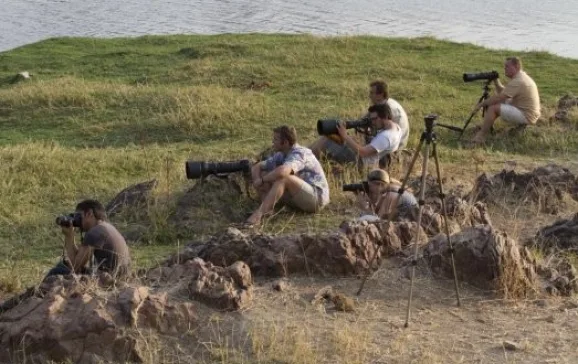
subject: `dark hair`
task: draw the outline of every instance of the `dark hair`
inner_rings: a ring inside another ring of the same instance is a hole
[[[101,203],[96,200],[88,199],[80,202],[76,207],[76,211],[81,211],[85,213],[89,211],[92,211],[94,215],[97,220],[106,220],[107,217],[105,209]]]
[[[384,81],[378,80],[370,83],[370,87],[376,88],[375,89],[376,93],[379,94],[383,94],[385,99],[389,99],[389,92],[387,83]]]
[[[276,133],[280,135],[282,141],[288,141],[291,146],[292,146],[297,142],[297,138],[296,129],[293,127],[288,127],[290,126],[283,125],[273,129],[274,133]]]
[[[385,104],[379,104],[373,105],[368,108],[369,113],[373,112],[377,113],[378,116],[383,119],[391,119],[391,110],[388,104],[384,103]]]

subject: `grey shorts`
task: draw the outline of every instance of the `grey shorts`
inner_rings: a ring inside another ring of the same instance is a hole
[[[514,106],[507,104],[500,104],[500,117],[505,121],[512,124],[517,125],[524,125],[528,124],[528,123],[523,113],[519,109]]]
[[[306,212],[316,212],[320,210],[320,205],[318,196],[317,191],[314,187],[304,181],[301,185],[301,189],[294,195],[290,195],[288,191],[284,193],[281,199],[281,202],[293,208]]]
[[[357,163],[360,167],[364,165],[365,161],[361,158],[358,159],[357,154],[349,147],[345,144],[341,145],[329,139],[328,140],[326,146],[327,153],[331,159],[337,162],[342,164],[347,163]],[[391,157],[389,154],[384,156],[378,161],[371,163],[374,165],[368,165],[364,166],[371,169],[376,168],[388,169],[391,163]]]
[[[339,163],[357,163],[357,154],[350,148],[345,144],[339,144],[330,139],[328,139],[325,147],[328,155],[332,159]]]

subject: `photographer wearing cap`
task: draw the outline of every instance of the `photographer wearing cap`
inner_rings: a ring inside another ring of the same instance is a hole
[[[106,213],[102,204],[95,200],[84,200],[77,205],[73,221],[60,223],[64,237],[64,252],[63,261],[48,272],[47,276],[58,275],[64,275],[73,273],[80,274],[90,274],[91,270],[86,266],[94,256],[95,270],[107,272],[114,276],[127,274],[130,263],[129,251],[125,239],[115,227],[106,221]],[[80,246],[75,241],[75,226],[84,234]]]
[[[258,209],[246,220],[245,226],[259,225],[264,215],[272,211],[275,205],[279,201],[305,212],[315,213],[325,206],[329,201],[329,187],[321,165],[311,150],[297,144],[297,137],[295,128],[281,125],[273,130],[272,148],[276,153],[269,158],[254,165],[251,170],[253,183],[261,198],[262,202]]]
[[[381,218],[390,220],[403,219],[415,220],[418,207],[417,199],[411,193],[405,190],[400,197],[398,192],[401,185],[400,181],[390,178],[389,174],[384,170],[380,169],[370,171],[367,177],[368,187],[367,195],[362,194],[358,194],[358,200],[363,211],[379,216]],[[397,204],[394,203],[397,199]]]
[[[369,98],[372,105],[387,105],[390,111],[388,116],[393,122],[399,126],[401,135],[399,144],[396,148],[402,149],[406,146],[409,135],[409,124],[407,114],[401,105],[395,100],[389,97],[389,92],[387,83],[383,81],[374,81],[370,83],[369,92]],[[339,142],[330,137],[322,136],[310,147],[318,158],[321,154],[326,153],[328,157],[340,163],[354,163],[358,161],[358,153],[349,146],[339,141]],[[375,136],[374,131],[366,136],[365,143],[368,145]],[[368,112],[362,119],[371,117]]]
[[[530,124],[535,124],[540,116],[540,103],[538,89],[533,79],[522,70],[522,64],[520,59],[516,57],[510,57],[505,60],[504,67],[505,74],[510,80],[504,87],[498,78],[493,80],[497,93],[476,105],[473,111],[475,112],[481,108],[486,107],[483,124],[471,141],[473,146],[483,144],[488,134],[496,119],[500,117],[505,121],[518,127],[524,127]]]

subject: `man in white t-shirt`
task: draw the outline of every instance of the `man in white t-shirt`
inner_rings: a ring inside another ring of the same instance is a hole
[[[374,129],[378,131],[369,144],[362,145],[355,139],[348,135],[344,123],[340,122],[338,129],[339,135],[343,141],[344,146],[348,147],[350,150],[362,159],[364,167],[373,169],[378,167],[380,159],[398,149],[402,138],[402,131],[399,125],[395,123],[391,120],[391,111],[387,103],[370,106],[368,110],[371,122]]]
[[[395,100],[389,97],[389,89],[386,82],[377,80],[370,83],[368,96],[372,105],[386,104],[390,110],[390,120],[399,125],[401,132],[401,139],[399,149],[405,148],[409,135],[409,123],[407,115],[402,106]],[[357,162],[358,155],[346,145],[338,143],[330,137],[322,136],[309,147],[318,158],[323,154],[327,154],[329,158],[341,163]],[[367,135],[365,139],[366,144],[370,142],[374,135]],[[361,118],[369,117],[367,114]]]

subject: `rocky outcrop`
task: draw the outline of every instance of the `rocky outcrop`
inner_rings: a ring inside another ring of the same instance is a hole
[[[476,181],[475,187],[467,198],[488,203],[497,203],[500,199],[502,201],[506,195],[509,199],[513,198],[523,202],[530,201],[539,205],[540,212],[555,214],[560,212],[566,195],[578,202],[578,179],[567,169],[554,164],[551,164],[546,166],[537,168],[528,173],[518,173],[514,171],[503,171],[493,176],[486,174],[480,175]]]
[[[166,290],[172,295],[184,295],[194,300],[203,302],[212,307],[227,310],[236,310],[246,307],[251,300],[252,296],[251,288],[253,284],[251,270],[245,262],[237,261],[227,267],[216,266],[199,258],[184,261],[180,264],[155,268],[149,271],[146,276],[146,281],[154,287],[170,287]]]
[[[205,231],[211,227],[219,228],[225,224],[243,221],[246,213],[257,206],[257,202],[252,200],[249,194],[249,181],[245,179],[242,173],[232,173],[225,176],[219,176],[211,175],[202,180],[198,180],[193,186],[177,197],[176,207],[168,222],[175,227],[179,236],[188,237],[191,231]]]
[[[251,298],[252,281],[251,272],[245,263],[238,262],[226,268],[214,266],[199,259],[195,259],[181,264],[177,264],[162,272],[151,271],[149,276],[142,282],[122,283],[102,277],[74,276],[55,276],[48,279],[35,289],[27,291],[16,304],[0,314],[0,362],[60,362],[68,360],[74,362],[143,362],[143,350],[147,350],[142,333],[149,330],[157,334],[176,335],[186,332],[198,324],[194,303],[190,300],[199,301],[218,309],[236,309],[246,306]]]
[[[523,297],[536,291],[537,279],[533,264],[521,254],[517,242],[510,238],[504,233],[497,232],[489,225],[468,228],[451,236],[454,249],[454,256],[458,281],[464,281],[483,289],[500,290],[505,297]],[[445,235],[440,234],[431,240],[424,250],[424,257],[434,272],[452,276],[449,244]]]
[[[134,210],[139,210],[146,206],[148,197],[149,197],[150,193],[158,184],[156,179],[132,185],[124,189],[120,192],[106,205],[105,210],[109,218],[127,209]]]
[[[393,222],[381,221],[376,223],[360,222],[345,222],[338,231],[321,234],[307,234],[276,236],[257,233],[248,234],[233,228],[204,242],[193,242],[182,251],[169,259],[164,265],[170,267],[178,262],[186,261],[199,257],[216,265],[227,266],[238,260],[246,262],[254,275],[277,277],[298,273],[345,276],[365,272],[378,248],[378,258],[401,254],[413,242],[416,231],[416,224],[412,222]],[[422,230],[418,243],[423,245],[427,240]]]
[[[553,121],[557,121],[568,122],[570,121],[570,110],[575,107],[578,107],[578,97],[574,97],[574,96],[570,94],[566,94],[560,98],[557,105],[557,109],[555,115],[552,117]]]
[[[536,236],[527,243],[527,245],[534,246],[545,251],[556,250],[568,250],[578,252],[578,212],[574,216],[568,219],[562,219],[557,221],[553,224],[542,228],[537,232]]]

